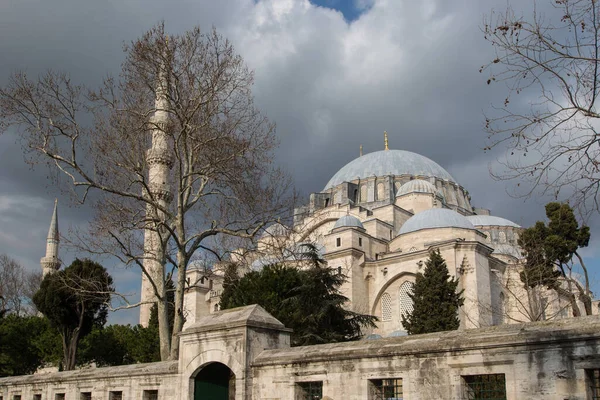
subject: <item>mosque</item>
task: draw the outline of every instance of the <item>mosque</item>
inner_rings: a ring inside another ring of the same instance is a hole
[[[430,251],[437,248],[445,260],[451,275],[455,277],[464,291],[465,302],[460,311],[461,328],[476,328],[502,324],[562,318],[572,315],[568,299],[542,287],[525,291],[518,275],[524,259],[517,243],[521,227],[512,221],[492,215],[488,209],[472,207],[469,192],[441,166],[427,157],[409,151],[389,149],[386,132],[383,150],[363,155],[351,161],[334,174],[321,191],[312,193],[306,206],[295,209],[292,227],[277,223],[270,226],[262,233],[255,250],[238,261],[249,270],[257,270],[270,263],[297,263],[303,255],[297,251],[302,243],[314,243],[329,265],[348,277],[341,291],[350,299],[348,306],[353,311],[374,315],[379,318],[378,327],[371,334],[385,337],[405,335],[400,316],[413,310],[410,296],[417,272],[422,272]],[[189,289],[186,295],[187,325],[191,325],[199,318],[217,311],[223,273],[217,268],[205,284]],[[202,274],[202,269],[191,268],[188,275]]]
[[[525,291],[518,276],[523,260],[517,241],[521,229],[517,224],[472,206],[468,192],[441,166],[420,154],[388,149],[387,142],[384,150],[362,155],[341,168],[320,192],[311,194],[308,204],[295,210],[292,227],[277,223],[264,230],[255,248],[238,262],[246,269],[258,269],[277,261],[303,266],[302,243],[314,243],[329,266],[348,276],[342,290],[349,299],[348,308],[379,317],[378,327],[360,341],[290,348],[290,330],[258,305],[225,310],[218,310],[223,275],[217,266],[210,275],[200,265],[190,269],[188,275],[200,283],[189,287],[185,296],[186,327],[179,335],[179,360],[0,378],[0,400],[46,399],[239,400],[382,400],[445,400],[600,399],[600,319],[596,316],[570,318],[569,303],[547,290]],[[439,249],[466,300],[460,312],[461,328],[455,331],[406,336],[399,316],[411,310],[409,293],[431,250]],[[45,256],[41,261],[45,274],[60,268],[58,222],[55,205]]]

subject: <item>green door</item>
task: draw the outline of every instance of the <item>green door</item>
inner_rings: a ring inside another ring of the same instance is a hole
[[[195,379],[194,386],[194,400],[230,400],[230,381],[233,385],[234,376],[231,370],[226,365],[219,363],[211,363],[204,367],[198,374]]]

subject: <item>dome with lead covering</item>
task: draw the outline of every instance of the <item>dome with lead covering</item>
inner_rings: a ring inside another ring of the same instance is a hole
[[[400,176],[405,175],[435,177],[441,179],[449,181],[456,182],[452,176],[442,167],[428,158],[413,152],[401,150],[384,150],[367,154],[357,158],[347,164],[336,173],[329,181],[323,190],[332,188],[344,182],[350,182],[359,179],[363,179],[374,176],[385,176],[389,175]]]
[[[362,223],[357,217],[350,215],[345,215],[337,220],[333,228],[334,229],[344,227],[355,227],[359,228],[364,229],[364,227]]]
[[[261,238],[270,237],[279,237],[286,236],[290,232],[290,228],[278,222],[275,222],[266,228],[264,231],[260,236]]]
[[[507,226],[516,228],[520,228],[519,225],[509,220],[500,217],[487,215],[473,215],[465,217],[475,226]]]
[[[408,219],[400,229],[398,234],[404,234],[424,229],[455,227],[453,228],[475,229],[472,223],[465,217],[454,211],[449,209],[433,208],[421,212]]]
[[[431,183],[427,181],[420,179],[414,179],[402,185],[397,192],[396,197],[399,197],[407,194],[414,193],[428,193],[433,194],[439,198],[444,199],[444,197],[440,190],[439,190]]]

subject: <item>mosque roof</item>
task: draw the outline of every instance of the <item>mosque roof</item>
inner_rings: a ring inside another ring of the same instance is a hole
[[[267,227],[264,231],[260,236],[261,238],[270,237],[278,237],[285,236],[290,232],[290,228],[278,222],[275,222]]]
[[[362,223],[357,217],[350,215],[345,215],[338,219],[335,224],[333,228],[334,229],[344,227],[355,227],[359,228],[364,229],[364,227]]]
[[[476,229],[468,219],[454,211],[449,209],[433,208],[418,213],[406,221],[399,230],[399,234],[403,234],[417,231],[422,229],[441,228],[452,227],[468,229]]]
[[[523,256],[519,249],[515,246],[507,244],[500,244],[496,245],[492,245],[495,246],[493,253],[493,254],[497,254],[508,255],[516,258],[519,259],[523,258]]]
[[[443,168],[435,162],[424,156],[412,152],[401,150],[384,150],[367,154],[359,157],[350,162],[340,169],[329,181],[323,190],[327,190],[344,182],[349,182],[358,179],[364,179],[373,176],[400,175],[410,175],[435,177],[449,181],[456,182],[452,176]]]
[[[437,188],[431,183],[427,181],[419,179],[414,179],[402,185],[397,192],[396,197],[411,193],[429,193],[443,197]]]
[[[507,226],[511,227],[520,228],[519,225],[509,220],[499,217],[495,216],[483,215],[474,215],[465,217],[475,226]]]

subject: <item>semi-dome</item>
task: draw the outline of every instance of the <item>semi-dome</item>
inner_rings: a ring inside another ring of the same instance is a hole
[[[475,226],[505,226],[517,228],[521,228],[519,225],[509,220],[500,217],[487,215],[473,215],[465,217]]]
[[[436,177],[445,180],[455,182],[454,178],[442,167],[428,158],[412,152],[401,150],[384,150],[367,154],[357,158],[347,164],[336,173],[328,182],[324,190],[332,188],[344,182],[349,182],[358,179],[363,179],[374,176],[380,176],[393,175],[397,176],[406,175]]]
[[[451,227],[469,229],[476,229],[468,219],[456,212],[449,209],[433,208],[421,212],[408,219],[402,226],[399,231],[399,234],[403,234],[417,231],[423,229]]]
[[[412,193],[428,193],[433,194],[443,199],[443,194],[431,183],[427,181],[419,179],[414,179],[402,185],[397,192],[396,197],[397,197]]]
[[[357,217],[350,215],[345,215],[337,220],[333,228],[334,229],[344,227],[355,227],[359,228],[364,229],[364,227],[362,223]]]

